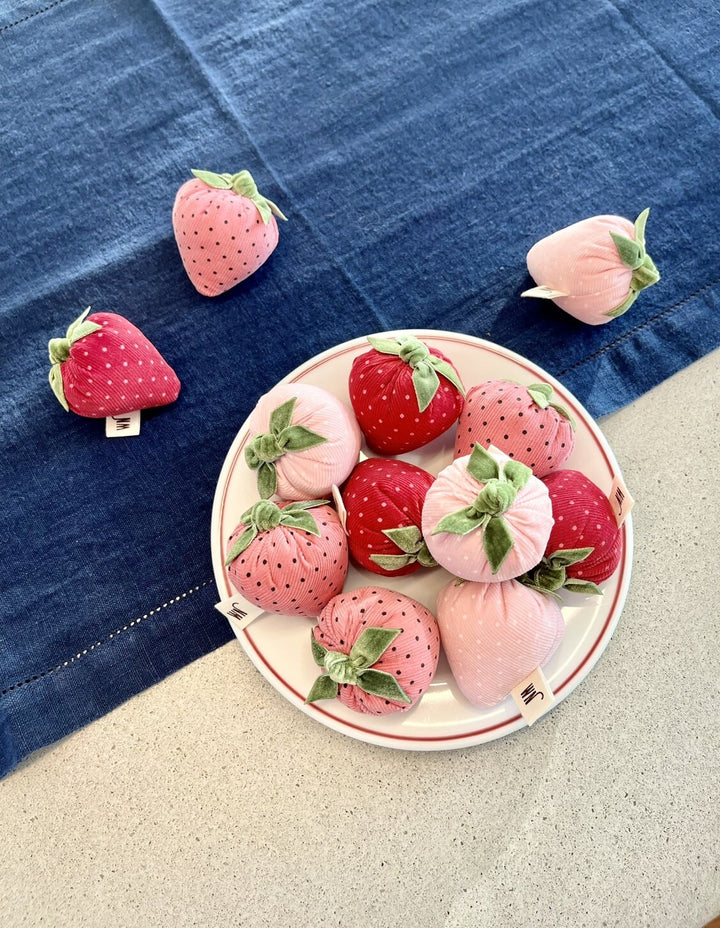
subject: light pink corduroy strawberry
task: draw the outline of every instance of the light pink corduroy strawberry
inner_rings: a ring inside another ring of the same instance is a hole
[[[356,711],[379,716],[408,710],[414,706],[427,691],[437,669],[440,647],[439,629],[434,615],[422,604],[403,594],[379,587],[370,586],[344,592],[330,601],[320,615],[311,637],[313,659],[324,670],[309,692],[306,702],[336,698],[344,705]]]
[[[528,271],[538,286],[526,291],[522,295],[552,299],[564,311],[584,322],[593,325],[604,324],[626,312],[642,290],[658,281],[660,276],[654,263],[645,250],[645,227],[649,212],[646,208],[634,224],[621,216],[601,215],[577,222],[538,241],[529,251],[527,257]]]
[[[275,217],[286,218],[275,204],[260,194],[251,174],[245,170],[232,175],[193,170],[194,179],[186,181],[177,192],[172,213],[174,233],[183,264],[192,283],[201,294],[212,297],[223,293],[249,277],[267,260],[278,244],[279,234]]]
[[[574,421],[566,408],[554,401],[552,386],[542,383],[524,386],[511,382],[497,379],[480,383],[469,390],[457,426],[455,448],[455,457],[470,454],[476,443],[488,449],[492,444],[514,460],[525,463],[539,479],[564,465],[574,449],[575,443]]]
[[[529,588],[514,579],[498,583],[450,581],[438,594],[437,615],[443,649],[454,678],[463,694],[473,705],[489,707],[500,702],[535,669],[546,664],[564,637],[565,625],[557,599]]]
[[[298,500],[330,496],[334,485],[340,485],[348,476],[357,462],[361,443],[360,427],[345,404],[324,388],[304,383],[280,383],[260,398],[248,420],[249,441],[245,451],[246,464],[256,471],[259,495],[266,499],[275,494],[284,500]]]
[[[345,533],[337,513],[322,500],[315,500],[276,504],[262,499],[243,513],[227,544],[226,566],[231,583],[239,593],[268,612],[288,615],[317,616],[328,602],[342,590],[348,568],[348,549]]]
[[[124,317],[114,313],[91,313],[89,308],[69,326],[65,336],[51,339],[48,347],[51,366],[49,380],[54,393],[64,409],[89,418],[103,418],[173,403],[179,395],[180,382],[175,372],[144,334]]]

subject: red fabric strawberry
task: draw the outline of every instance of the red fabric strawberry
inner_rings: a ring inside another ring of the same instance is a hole
[[[421,567],[431,567],[437,565],[427,549],[421,530],[422,510],[426,494],[434,480],[433,476],[419,467],[401,460],[369,458],[356,465],[341,493],[347,514],[346,527],[351,555],[360,566],[380,575],[399,576],[413,573]]]
[[[48,348],[52,365],[49,378],[53,391],[64,409],[86,417],[101,418],[168,404],[177,399],[181,384],[176,374],[144,334],[125,318],[113,313],[90,313],[89,308],[70,325],[64,338],[51,338]]]
[[[542,481],[548,489],[551,500],[554,522],[545,551],[546,567],[564,566],[567,577],[597,585],[608,579],[618,567],[622,554],[622,535],[608,498],[596,484],[585,475],[575,470],[565,469],[546,476]],[[583,559],[569,565],[551,564],[554,555],[589,547],[592,551]],[[566,589],[573,588],[565,584]]]
[[[436,619],[424,605],[400,593],[377,587],[365,587],[340,594],[330,601],[320,615],[312,633],[311,641],[314,660],[324,671],[316,680],[306,700],[309,704],[317,700],[336,698],[344,705],[356,711],[379,716],[410,709],[427,690],[436,672],[440,648],[440,635]]]
[[[345,533],[336,512],[322,500],[303,501],[278,504],[262,499],[241,515],[240,522],[229,539],[226,565],[231,583],[237,591],[266,611],[286,615],[317,616],[328,602],[342,590],[348,568],[348,549]]]
[[[351,404],[369,447],[377,453],[388,455],[400,454],[420,448],[442,434],[456,422],[463,403],[464,390],[459,374],[449,360],[437,348],[430,348],[414,337],[406,335],[391,339],[368,337],[372,349],[354,359],[349,377],[349,391]]]
[[[503,380],[490,380],[477,385],[469,390],[458,422],[455,447],[455,458],[470,454],[476,443],[488,449],[492,444],[510,457],[530,467],[536,477],[541,477],[563,466],[574,449],[575,441],[574,424],[569,412],[561,405],[553,401],[552,386],[543,383],[526,386]]]
[[[172,213],[174,233],[184,267],[195,288],[203,295],[216,296],[228,290],[254,273],[268,258],[277,246],[279,234],[275,217],[286,218],[275,204],[260,194],[250,173],[245,170],[233,175],[194,170],[195,179],[185,182],[177,192]]]

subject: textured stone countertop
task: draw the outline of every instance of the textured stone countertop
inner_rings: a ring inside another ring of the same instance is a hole
[[[313,928],[406,925],[415,928],[646,928],[698,928],[720,913],[720,610],[717,537],[720,524],[720,353],[715,352],[601,423],[635,499],[633,579],[624,611],[609,646],[587,679],[533,728],[477,748],[433,753],[400,752],[355,741],[320,725],[292,707],[257,672],[234,641],[70,737],[30,758],[0,784],[0,830],[5,839],[0,870],[0,925],[14,926],[173,926]]]

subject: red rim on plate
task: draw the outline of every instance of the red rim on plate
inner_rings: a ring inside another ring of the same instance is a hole
[[[500,706],[486,711],[470,705],[455,688],[447,665],[441,664],[433,684],[418,705],[409,711],[379,718],[354,712],[335,701],[306,705],[304,699],[317,671],[310,655],[309,632],[313,622],[297,617],[282,617],[282,621],[298,623],[290,629],[293,635],[303,634],[304,646],[297,651],[298,672],[286,666],[288,627],[273,629],[259,623],[281,622],[281,617],[264,614],[243,630],[232,626],[245,652],[264,677],[297,708],[332,729],[369,743],[410,750],[445,750],[481,744],[504,736],[526,726],[509,696]],[[467,387],[490,378],[518,379],[527,384],[539,381],[549,382],[565,406],[570,409],[577,425],[576,448],[566,466],[584,472],[608,493],[614,477],[621,477],[614,455],[588,411],[558,381],[530,361],[493,343],[463,334],[432,330],[412,330],[412,334],[439,349],[454,361]],[[592,606],[578,596],[570,607],[566,638],[545,669],[558,703],[567,697],[594,667],[607,646],[622,611],[629,586],[632,560],[632,523],[629,515],[622,527],[623,553],[618,570],[603,587],[604,595]],[[249,436],[244,422],[228,452],[217,484],[212,515],[211,542],[214,573],[220,601],[234,595],[224,565],[224,539],[228,539],[242,511],[255,501],[254,480],[244,461],[244,448]],[[322,385],[347,402],[347,378],[353,358],[370,347],[365,337],[341,344],[309,360],[282,380],[289,383],[304,381]],[[349,574],[347,589],[370,583],[386,585],[385,578],[355,569],[355,583]],[[440,467],[452,460],[454,427],[438,443],[442,444]],[[421,710],[427,717],[438,704],[437,717],[413,724]],[[415,456],[403,456],[424,467],[422,448]],[[423,597],[401,585],[407,594],[422,601]],[[387,338],[403,333],[396,331],[380,334]],[[426,594],[424,603],[434,612]],[[577,640],[569,641],[571,628]]]

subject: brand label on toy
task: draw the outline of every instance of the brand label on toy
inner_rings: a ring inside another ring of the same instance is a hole
[[[627,488],[619,477],[615,475],[609,497],[610,504],[616,519],[617,525],[621,526],[634,505],[634,501]]]
[[[333,484],[332,487],[332,495],[338,516],[344,531],[347,535],[347,529],[346,525],[347,517],[347,512],[338,487]]]
[[[110,438],[136,436],[140,434],[141,416],[141,411],[137,410],[129,413],[125,413],[106,417],[106,428],[105,432],[106,436]]]
[[[541,668],[537,668],[515,687],[510,693],[529,727],[548,710],[555,703],[555,697],[543,673]]]
[[[248,601],[238,593],[216,604],[215,608],[219,611],[229,620],[231,625],[236,633],[246,628],[250,623],[263,614],[265,610]]]
[[[558,298],[567,296],[568,294],[562,291],[555,290],[547,286],[537,286],[539,287],[532,288],[521,293],[521,297],[531,297],[548,299],[552,300]]]

